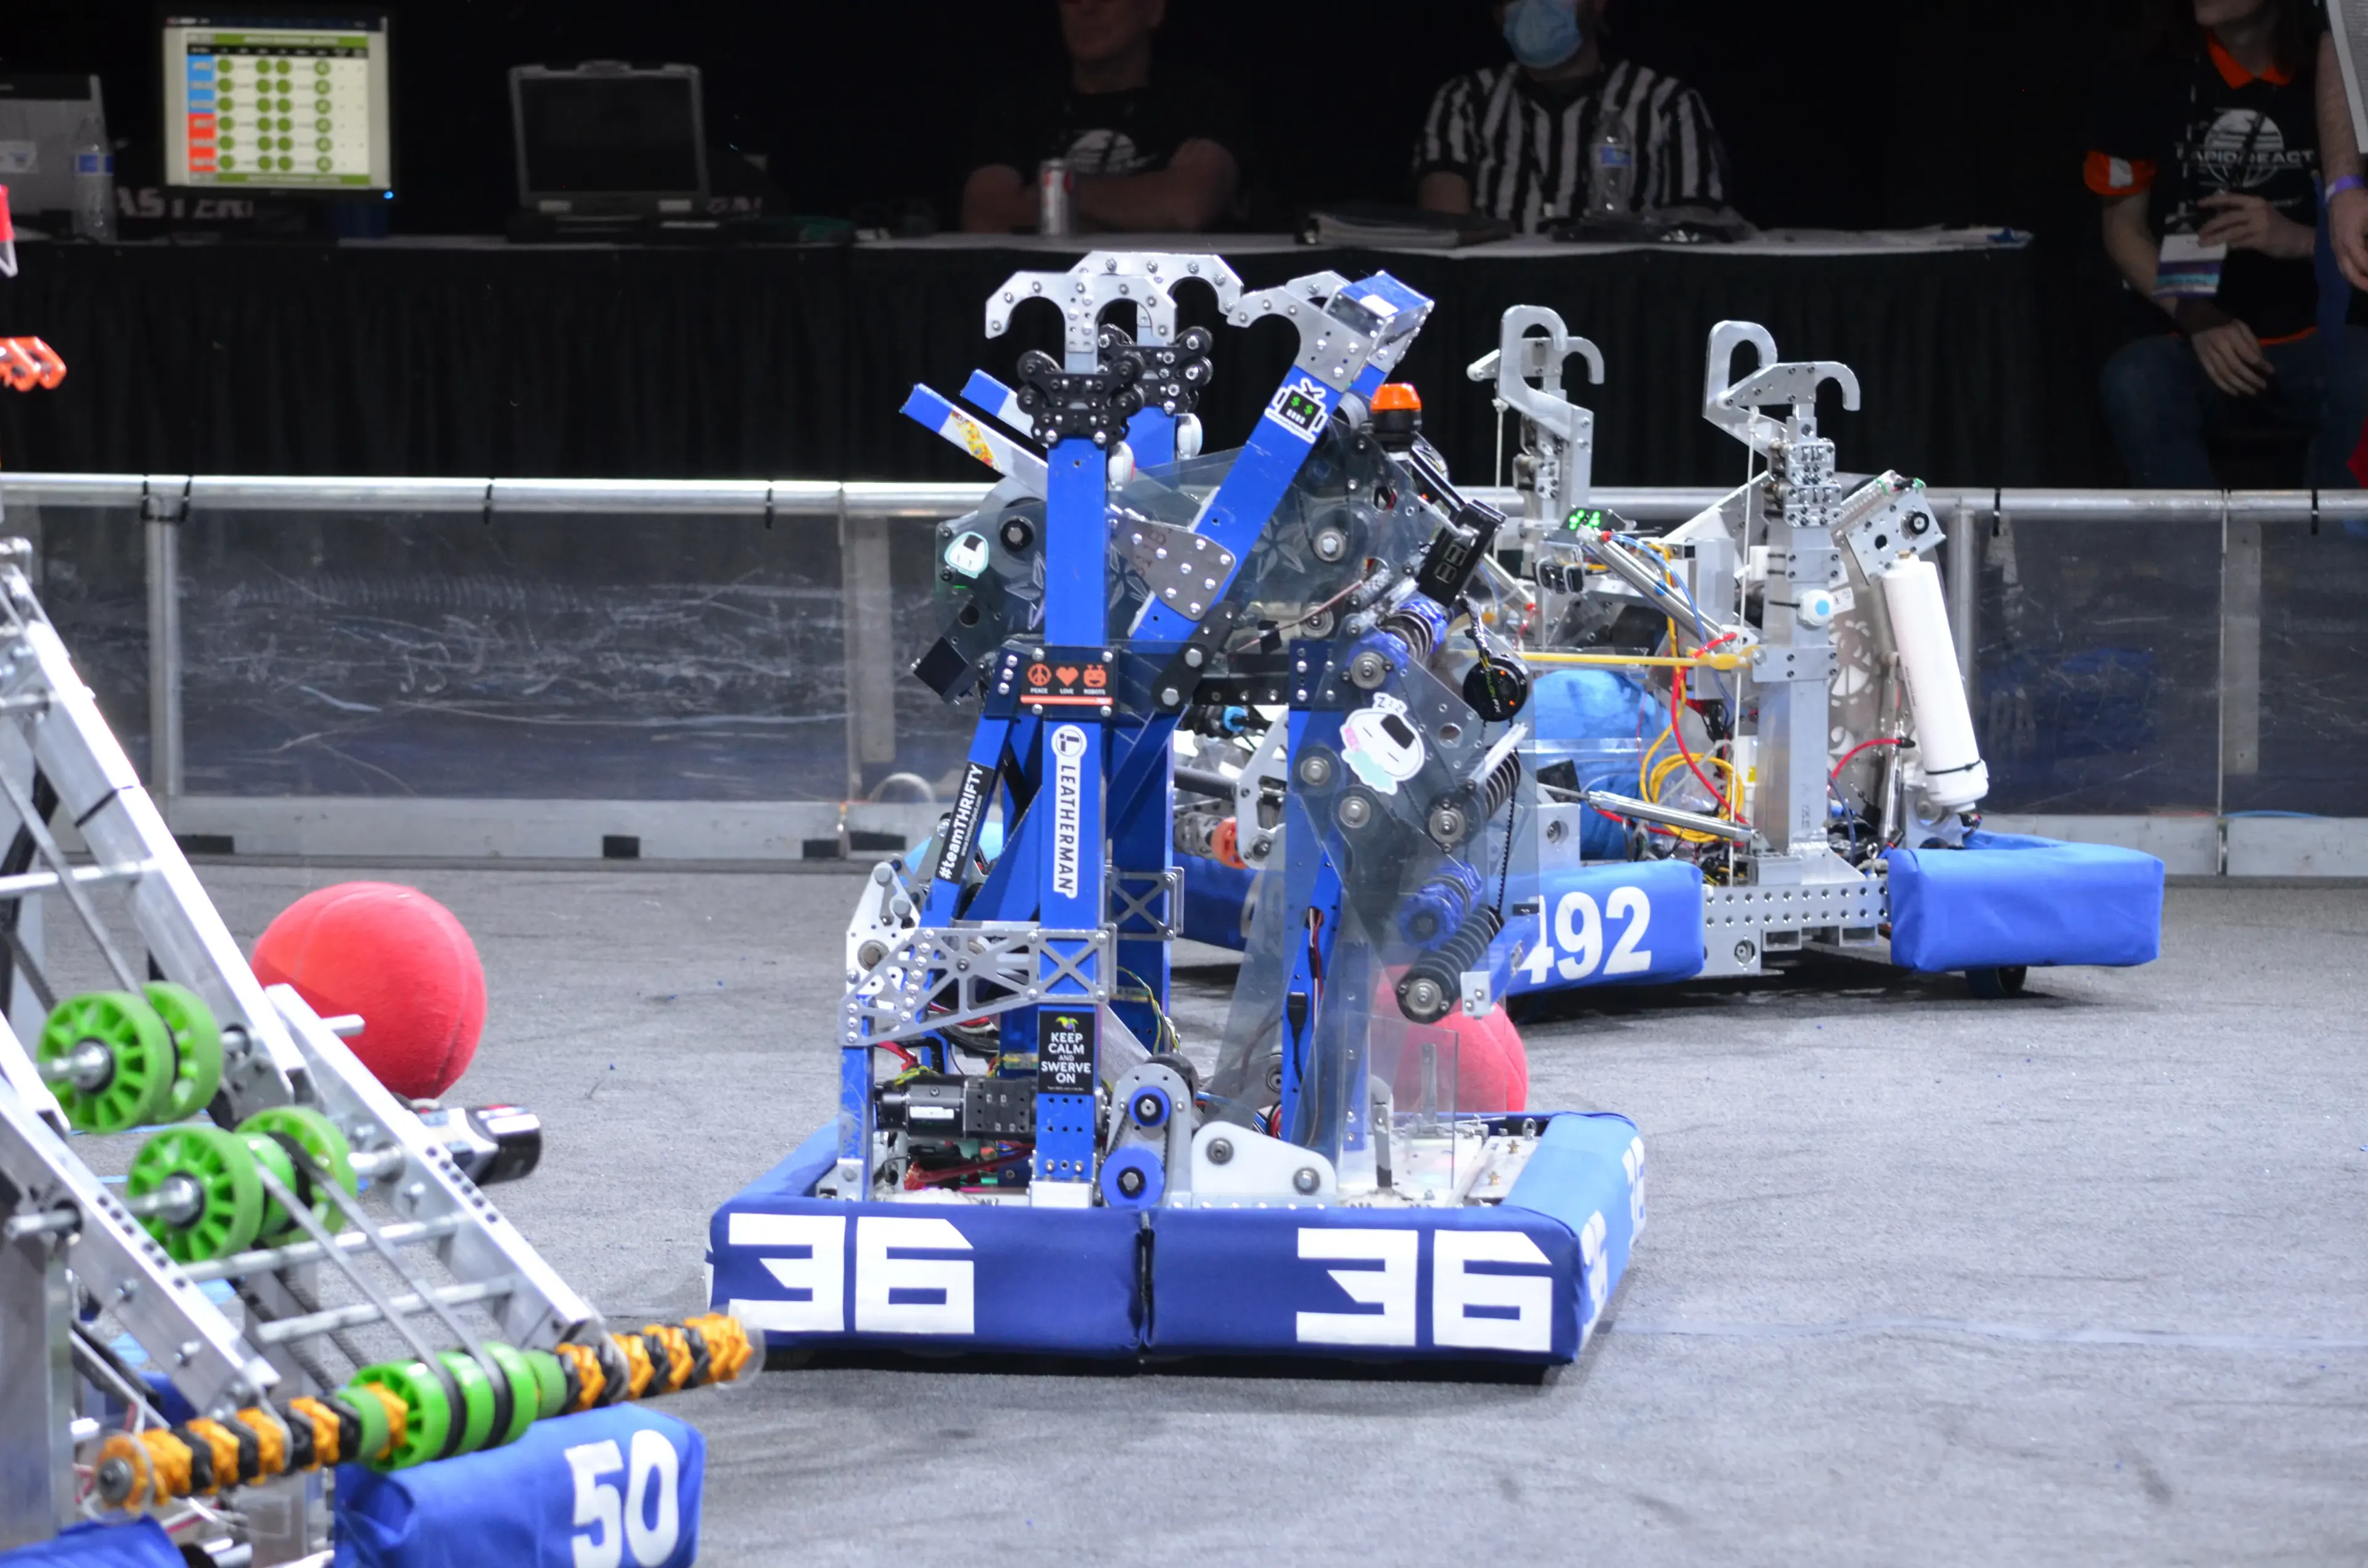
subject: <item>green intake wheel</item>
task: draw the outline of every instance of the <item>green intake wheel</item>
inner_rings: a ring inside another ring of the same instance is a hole
[[[464,1411],[460,1442],[452,1449],[455,1455],[472,1453],[485,1447],[493,1426],[495,1393],[491,1377],[473,1357],[464,1350],[441,1351],[438,1358],[461,1392]]]
[[[365,1458],[370,1468],[383,1471],[409,1468],[441,1457],[451,1419],[450,1405],[440,1379],[421,1361],[381,1363],[358,1371],[351,1381],[385,1388],[407,1407],[403,1437],[386,1454]]]
[[[350,1384],[338,1394],[343,1403],[356,1414],[361,1430],[359,1443],[349,1447],[347,1459],[367,1463],[386,1449],[390,1436],[390,1418],[385,1405],[368,1389],[357,1390]]]
[[[52,1085],[70,1123],[80,1131],[101,1133],[116,1132],[160,1119],[169,1098],[176,1076],[176,1055],[171,1034],[154,1008],[140,996],[121,992],[99,992],[65,998],[51,1011],[39,1040],[36,1055],[43,1065],[71,1062],[86,1044],[101,1048],[107,1054],[103,1073],[86,1085],[69,1077],[57,1080]]]
[[[161,1119],[176,1122],[205,1110],[220,1085],[223,1062],[221,1031],[210,1006],[191,990],[168,982],[155,982],[146,985],[143,995],[170,1033],[176,1049],[176,1071]]]
[[[252,1152],[244,1139],[206,1123],[169,1129],[149,1139],[135,1156],[127,1176],[126,1193],[130,1199],[146,1198],[177,1176],[194,1181],[203,1200],[195,1216],[183,1224],[165,1213],[144,1216],[140,1222],[176,1262],[186,1265],[214,1260],[248,1249],[256,1238],[263,1217],[264,1199]]]
[[[484,1350],[501,1373],[511,1395],[510,1421],[505,1432],[495,1435],[492,1446],[506,1446],[522,1437],[541,1413],[543,1396],[535,1372],[525,1355],[504,1342],[486,1342]]]
[[[358,1191],[347,1139],[326,1116],[308,1107],[277,1106],[256,1112],[239,1125],[239,1133],[248,1141],[260,1161],[285,1185],[301,1195],[307,1190],[279,1138],[285,1138],[305,1152],[349,1196]],[[261,1234],[267,1244],[276,1245],[297,1237],[302,1229],[276,1200],[268,1202]],[[310,1193],[309,1207],[323,1224],[332,1230],[343,1229],[344,1221],[333,1192],[315,1189]]]
[[[548,1351],[527,1351],[522,1353],[533,1372],[540,1394],[538,1419],[550,1419],[564,1411],[567,1393],[567,1374],[557,1356]]]

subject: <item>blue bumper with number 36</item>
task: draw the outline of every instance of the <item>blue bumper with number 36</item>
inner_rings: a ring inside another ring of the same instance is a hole
[[[1140,1355],[1292,1355],[1377,1359],[1479,1359],[1545,1364],[1576,1358],[1621,1278],[1645,1218],[1644,1145],[1632,1122],[1610,1114],[1537,1115],[1544,1134],[1501,1202],[1450,1208],[1161,1208],[1134,1211],[956,1204],[849,1203],[811,1196],[835,1155],[835,1129],[827,1128],[717,1212],[711,1230],[712,1299],[777,1348],[862,1347],[1129,1358]]]

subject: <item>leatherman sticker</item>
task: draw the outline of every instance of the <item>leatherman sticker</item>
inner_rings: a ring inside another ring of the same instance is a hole
[[[1078,897],[1081,886],[1083,792],[1084,789],[1082,760],[1088,740],[1081,727],[1068,723],[1053,729],[1050,745],[1055,759],[1053,785],[1053,891],[1058,897],[1072,899]]]

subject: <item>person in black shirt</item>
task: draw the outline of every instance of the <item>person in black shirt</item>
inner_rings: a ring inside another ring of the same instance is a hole
[[[1166,0],[1059,0],[1060,20],[1071,67],[1064,79],[996,86],[979,119],[973,138],[973,165],[962,191],[962,227],[972,233],[1009,233],[1035,228],[1038,217],[1037,167],[1043,158],[1066,158],[1074,169],[1076,225],[1080,230],[1191,233],[1209,228],[1231,212],[1239,190],[1247,140],[1246,116],[1237,97],[1215,78],[1153,66],[1153,38],[1166,13]]]
[[[2112,63],[2093,103],[2085,181],[2103,200],[2104,245],[2124,280],[2166,314],[2177,332],[2127,346],[2106,365],[2101,387],[2106,417],[2132,481],[2143,487],[2216,487],[2205,433],[2242,411],[2311,435],[2310,483],[2324,488],[2351,488],[2346,463],[2368,413],[2368,332],[2348,327],[2344,345],[2320,342],[2315,260],[2320,75],[2336,71],[2332,49],[2305,0],[2158,0],[2152,34]]]

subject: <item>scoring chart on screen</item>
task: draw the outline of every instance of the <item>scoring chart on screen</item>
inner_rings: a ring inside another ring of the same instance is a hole
[[[267,31],[169,25],[166,29],[167,120],[172,184],[193,186],[378,189],[390,186],[384,31],[336,28],[278,28]]]

